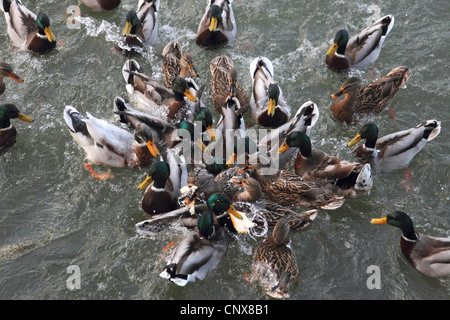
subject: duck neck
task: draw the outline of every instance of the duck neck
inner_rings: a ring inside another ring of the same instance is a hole
[[[189,74],[189,68],[181,64],[180,66],[180,70],[179,77],[183,78],[187,78]]]
[[[249,190],[247,189],[242,192],[238,193],[236,196],[236,201],[249,202],[254,202],[258,200],[261,196],[261,194],[260,190]]]
[[[370,138],[366,139],[366,140],[365,144],[364,144],[366,148],[375,149],[376,144],[377,140],[377,138]]]
[[[153,185],[152,187],[156,189],[160,189],[164,190],[166,182],[164,179],[164,181],[162,180],[154,180]]]
[[[342,100],[338,101],[332,105],[331,110],[334,115],[336,118],[349,124],[353,121],[353,116],[355,112],[356,92],[351,91],[347,93],[345,93],[345,97]]]
[[[409,225],[404,225],[399,228],[402,230],[402,236],[405,240],[410,241],[414,241],[418,240],[418,238],[416,233],[412,224],[407,224]]]
[[[4,92],[6,88],[6,86],[4,82],[3,81],[3,77],[4,76],[0,75],[0,94],[1,96]]]
[[[346,47],[347,43],[346,44],[339,46],[336,52],[339,55],[345,56]]]
[[[9,128],[11,125],[10,119],[6,117],[2,117],[2,115],[0,115],[0,129],[2,129]]]

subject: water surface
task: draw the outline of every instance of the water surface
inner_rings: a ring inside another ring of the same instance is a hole
[[[344,0],[339,1],[235,0],[233,5],[238,26],[236,42],[214,51],[196,47],[194,38],[199,20],[204,11],[205,1],[168,0],[161,2],[159,40],[154,47],[136,58],[147,73],[162,81],[161,61],[155,53],[161,52],[166,43],[175,40],[194,56],[201,83],[207,84],[204,100],[210,107],[209,83],[210,79],[209,62],[218,55],[230,55],[238,69],[240,82],[250,92],[249,64],[255,56],[265,55],[273,61],[276,79],[282,87],[294,113],[307,99],[316,102],[321,110],[320,119],[311,135],[314,145],[331,154],[351,159],[351,151],[345,145],[355,134],[358,128],[333,121],[329,109],[331,103],[330,94],[336,91],[347,76],[330,70],[324,64],[325,54],[336,31],[344,27],[353,35],[384,14],[395,15],[395,24],[384,45],[381,55],[374,65],[356,73],[365,84],[380,77],[399,65],[408,65],[413,76],[391,102],[397,120],[386,112],[375,118],[382,135],[414,126],[425,120],[439,119],[444,130],[410,164],[410,186],[406,187],[405,170],[376,176],[372,192],[364,198],[347,200],[341,208],[333,211],[322,211],[307,229],[290,234],[299,267],[299,278],[291,290],[291,299],[449,299],[450,279],[431,279],[411,268],[401,254],[398,245],[400,234],[396,228],[370,225],[370,220],[398,209],[410,213],[418,232],[445,237],[450,236],[449,189],[450,157],[448,153],[449,130],[449,1],[435,1],[424,4],[419,1],[375,1],[365,4]],[[146,174],[145,170],[113,169],[115,179],[104,181],[95,180],[83,167],[85,154],[71,137],[62,118],[64,106],[71,106],[118,124],[112,110],[114,96],[127,96],[121,69],[127,58],[111,51],[123,27],[126,12],[135,6],[137,1],[124,0],[118,10],[106,13],[95,13],[82,6],[80,29],[67,28],[66,11],[76,0],[22,1],[33,11],[46,11],[51,19],[52,29],[59,41],[58,50],[40,57],[15,49],[7,35],[4,18],[0,18],[0,58],[10,63],[25,82],[21,84],[6,80],[7,89],[0,101],[13,103],[36,121],[32,124],[13,122],[19,133],[14,147],[0,158],[0,299],[268,299],[260,289],[244,280],[244,273],[249,273],[252,250],[260,240],[242,236],[232,243],[217,269],[206,279],[181,288],[158,276],[164,266],[162,248],[171,241],[181,241],[185,231],[176,224],[146,236],[136,234],[134,224],[147,218],[140,207],[142,194],[135,189]],[[70,265],[79,265],[81,273],[81,290],[69,290],[66,285]],[[367,267],[377,265],[381,271],[381,289],[367,289],[368,276]]]

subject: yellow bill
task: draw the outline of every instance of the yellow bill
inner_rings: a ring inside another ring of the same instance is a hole
[[[125,36],[131,33],[132,26],[131,22],[126,22],[125,28],[124,29],[122,35]]]
[[[338,49],[338,45],[337,43],[333,43],[332,45],[326,53],[326,56],[330,56],[334,54],[337,50]]]
[[[56,41],[55,37],[51,30],[49,26],[45,28],[44,31],[47,37],[48,41],[52,42]]]
[[[290,148],[288,144],[285,141],[284,143],[278,150],[278,154],[280,154],[286,151]]]
[[[212,32],[213,32],[217,31],[218,27],[218,19],[213,17],[214,18],[211,18],[209,30]]]
[[[152,177],[148,175],[147,175],[146,179],[139,185],[137,189],[140,191],[147,189],[147,188],[153,181]]]
[[[355,145],[361,141],[362,140],[361,135],[359,132],[350,142],[348,142],[347,146],[350,147]]]
[[[372,224],[383,225],[387,224],[387,218],[385,217],[381,218],[375,218],[371,219],[371,222]]]
[[[24,115],[25,114],[19,113],[17,118],[20,120],[24,121],[25,122],[31,123],[33,122],[32,118],[29,117]]]
[[[146,144],[153,157],[156,157],[160,155],[160,153],[157,147],[153,141],[148,141]]]
[[[270,99],[269,102],[269,104],[267,113],[271,118],[275,114],[276,102],[274,99]]]
[[[197,98],[189,91],[191,90],[186,89],[184,93],[184,94],[190,101],[195,102],[197,101]]]

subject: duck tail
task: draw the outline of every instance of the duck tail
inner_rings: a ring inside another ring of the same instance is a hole
[[[439,135],[441,128],[441,122],[436,120],[428,120],[418,125],[417,127],[423,126],[424,128],[423,139],[426,139],[427,141],[431,141]]]
[[[322,209],[327,210],[333,210],[337,209],[341,207],[345,201],[345,197],[343,196],[336,196],[330,201],[321,207]]]
[[[163,271],[160,274],[161,277],[167,279],[171,280],[171,281],[180,286],[185,286],[189,281],[189,277],[186,275],[180,274],[176,274],[177,264],[173,263],[168,265],[167,265]]]
[[[11,2],[10,0],[0,0],[0,9],[5,13],[9,12],[10,8]]]
[[[272,77],[274,76],[274,72],[272,63],[271,62],[268,58],[259,56],[260,57],[255,58],[250,65],[250,74],[253,80],[258,70],[262,68],[266,69]]]
[[[83,135],[87,136],[90,136],[89,132],[88,132],[86,124],[86,123],[82,120],[86,118],[82,116],[74,107],[70,106],[66,106],[64,110],[64,118],[67,125],[70,131],[74,133],[79,133],[80,131]]]

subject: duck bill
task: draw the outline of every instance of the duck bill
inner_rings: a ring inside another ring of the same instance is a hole
[[[284,153],[286,151],[290,148],[286,142],[284,142],[284,143],[278,150],[278,154]]]
[[[361,141],[362,140],[361,135],[359,132],[350,142],[348,142],[347,146],[350,147],[354,146],[355,145]]]
[[[140,191],[145,190],[153,181],[152,177],[147,175],[147,178],[139,185],[137,189]]]
[[[24,121],[25,122],[31,123],[33,122],[32,118],[29,117],[24,115],[25,114],[19,113],[17,118],[20,120]]]
[[[381,218],[375,218],[371,219],[371,223],[373,224],[382,225],[386,225],[387,223],[387,218],[385,217]]]
[[[326,53],[326,56],[330,56],[334,54],[337,51],[338,47],[337,43],[333,43],[332,45]]]
[[[187,88],[184,93],[185,96],[192,102],[196,102],[197,100],[197,99]]]
[[[46,27],[44,30],[46,36],[49,42],[53,42],[56,41],[55,37],[50,28],[51,27]]]
[[[146,144],[149,150],[153,157],[156,157],[160,155],[160,153],[157,147],[153,141],[148,141]]]
[[[230,86],[230,95],[231,97],[235,97],[236,95],[236,87],[235,83],[231,83]]]
[[[194,77],[198,77],[198,73],[194,67],[193,65],[189,65],[189,67],[188,67],[190,72]]]
[[[233,153],[228,159],[226,163],[227,166],[230,167],[234,164],[237,158],[237,154],[235,153]]]
[[[122,35],[125,36],[131,33],[132,26],[131,22],[126,22],[125,28],[124,29]]]
[[[19,76],[16,74],[12,72],[7,76],[10,78],[17,82],[18,82],[22,83],[23,81],[23,79]]]
[[[277,102],[273,99],[271,99],[270,98],[269,103],[267,114],[271,117],[273,117],[275,113],[276,103]]]
[[[235,209],[233,205],[230,205],[229,210],[228,208],[227,213],[231,216],[235,218],[243,220],[243,216]]]
[[[207,127],[207,132],[211,140],[211,141],[215,141],[217,137],[216,136],[214,127],[212,125]]]
[[[344,92],[343,90],[339,90],[338,92],[332,94],[331,97],[333,99],[335,99],[342,95]]]
[[[210,21],[210,25],[209,29],[212,33],[213,32],[217,31],[218,25],[218,19],[213,17]]]

